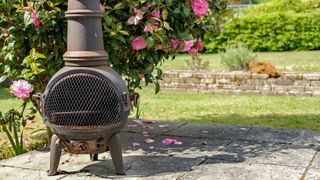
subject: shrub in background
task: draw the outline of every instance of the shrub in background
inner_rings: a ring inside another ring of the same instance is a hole
[[[198,57],[192,57],[192,59],[190,60],[186,60],[187,67],[191,70],[199,71],[202,70],[208,70],[209,68],[209,61],[207,60],[203,60],[202,58]]]
[[[246,71],[249,70],[249,63],[254,60],[255,60],[256,56],[255,54],[245,46],[241,44],[236,45],[238,46],[233,46],[229,45],[225,52],[220,52],[221,63],[229,70],[231,71],[240,70]]]
[[[320,50],[320,37],[319,33],[320,27],[320,0],[307,1],[299,0],[291,1],[293,0],[275,0],[268,3],[262,4],[244,11],[243,10],[236,16],[231,18],[224,24],[220,34],[216,38],[212,38],[210,43],[206,45],[206,52],[217,52],[226,48],[228,44],[236,44],[240,42],[247,46],[254,51],[282,51],[305,50]]]

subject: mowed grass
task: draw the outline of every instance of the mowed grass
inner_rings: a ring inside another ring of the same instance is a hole
[[[281,97],[259,96],[231,96],[215,95],[209,94],[161,92],[155,95],[154,90],[150,88],[145,88],[147,89],[140,90],[142,115],[141,118],[154,120],[179,121],[197,123],[204,123],[232,125],[255,126],[264,127],[281,128],[315,130],[320,130],[320,97]]]
[[[301,72],[320,72],[320,51],[304,51],[302,52],[280,52],[262,53],[264,52],[259,53],[255,53],[257,56],[257,60],[265,61],[266,62],[270,62],[275,65],[280,72],[294,71]],[[174,60],[170,60],[166,61],[163,65],[163,70],[187,70],[188,68],[186,64],[186,60],[190,60],[191,56],[188,54],[179,54]],[[204,60],[208,60],[210,63],[210,70],[219,71],[226,71],[225,67],[221,64],[220,55],[218,54],[202,54],[201,57]]]

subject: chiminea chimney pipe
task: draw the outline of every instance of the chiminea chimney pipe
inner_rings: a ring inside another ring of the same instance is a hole
[[[68,20],[67,47],[67,51],[63,56],[66,66],[79,66],[84,67],[93,66],[105,66],[108,56],[104,48],[103,39],[102,28],[101,21],[103,16],[103,12],[101,9],[99,0],[68,0],[68,9],[66,13],[66,16]]]

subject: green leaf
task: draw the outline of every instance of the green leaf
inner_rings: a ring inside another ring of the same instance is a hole
[[[152,37],[148,37],[147,39],[148,49],[152,48],[155,44],[155,42],[153,38]]]
[[[7,78],[7,76],[3,75],[5,76],[1,76],[0,79],[0,83],[4,82]]]
[[[106,15],[104,17],[105,23],[106,21],[107,26],[110,26],[112,22],[112,18],[110,16]]]
[[[38,59],[46,59],[46,56],[43,54],[38,53],[34,56]]]
[[[181,12],[179,8],[175,8],[174,11],[175,14],[180,14]]]
[[[165,28],[165,29],[170,30],[171,28],[169,23],[165,21],[164,20],[163,24]]]
[[[121,2],[119,2],[119,3],[115,5],[113,9],[116,10],[123,9],[124,8],[124,4]]]
[[[184,7],[183,10],[183,14],[184,12],[185,16],[189,16],[191,11],[190,8]]]
[[[167,20],[168,14],[168,12],[165,8],[162,12],[162,16],[163,20]]]
[[[121,33],[123,35],[129,36],[129,33],[126,31],[119,31],[119,33]]]

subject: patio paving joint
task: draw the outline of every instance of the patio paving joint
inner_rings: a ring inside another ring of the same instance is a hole
[[[304,180],[306,176],[307,175],[309,170],[313,164],[313,162],[314,162],[316,158],[319,153],[319,151],[316,151],[314,155],[308,164],[303,173],[301,177],[300,176],[300,180]]]

